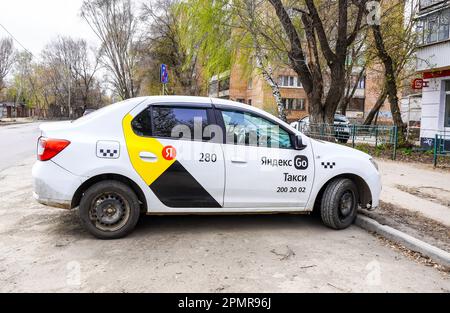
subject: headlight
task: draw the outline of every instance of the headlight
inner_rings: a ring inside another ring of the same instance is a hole
[[[377,171],[379,171],[379,167],[377,163],[374,159],[371,158],[370,161],[374,166],[375,167]]]

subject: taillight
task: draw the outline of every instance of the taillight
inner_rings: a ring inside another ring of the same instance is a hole
[[[38,141],[38,151],[37,149],[38,160],[43,161],[47,161],[51,159],[57,155],[62,151],[69,145],[70,145],[70,141],[58,139],[53,139],[42,137],[40,137]]]

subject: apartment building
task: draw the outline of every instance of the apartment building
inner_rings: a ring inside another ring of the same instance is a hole
[[[255,69],[250,78],[244,78],[250,76],[245,74],[243,68],[238,64],[234,64],[230,71],[221,74],[212,78],[210,82],[209,91],[209,97],[215,97],[229,99],[260,108],[273,114],[277,114],[276,104],[270,87],[260,74]],[[287,114],[287,118],[289,122],[297,121],[308,115],[308,102],[306,94],[300,81],[295,71],[289,68],[284,67],[273,70],[279,86],[283,101]],[[380,76],[378,72],[369,70],[360,80],[357,68],[353,79],[353,83],[357,84],[357,88],[351,101],[347,109],[347,116],[353,119],[362,120],[368,114],[375,104],[379,93],[379,84]],[[380,112],[380,119],[390,119],[392,116],[390,112],[389,107],[385,105]]]
[[[421,145],[425,147],[432,147],[434,144],[434,138],[437,133],[445,133],[450,134],[450,0],[420,0],[420,10],[418,14],[418,30],[420,33],[420,45],[417,55],[418,59],[417,64],[417,71],[423,76],[422,87]]]

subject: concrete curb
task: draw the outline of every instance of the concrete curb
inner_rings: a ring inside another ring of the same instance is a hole
[[[400,244],[409,249],[413,251],[421,253],[421,254],[430,258],[437,263],[450,269],[450,253],[447,252],[404,233],[393,228],[385,225],[383,225],[372,219],[366,216],[358,215],[355,224],[360,227],[368,231],[376,233],[388,239]]]

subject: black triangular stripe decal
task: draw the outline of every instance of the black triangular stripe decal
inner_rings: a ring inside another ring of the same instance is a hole
[[[176,161],[156,180],[150,186],[151,189],[161,202],[168,207],[175,208],[221,208],[221,206],[189,172],[184,168],[180,162]]]

